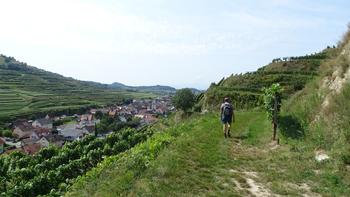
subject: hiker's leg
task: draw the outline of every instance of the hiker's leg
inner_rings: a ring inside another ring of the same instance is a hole
[[[223,128],[225,138],[226,136],[227,138],[227,123],[224,123]]]
[[[229,123],[226,124],[228,125],[227,128],[228,126],[227,130],[228,136],[231,137],[231,132],[230,134],[231,130],[231,124]]]

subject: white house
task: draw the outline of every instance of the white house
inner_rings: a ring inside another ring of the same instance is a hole
[[[42,147],[48,147],[50,143],[49,142],[45,137],[42,137],[39,141],[35,142],[41,144]]]
[[[82,129],[76,127],[78,126],[74,124],[66,124],[68,125],[63,125],[59,127],[59,135],[62,135],[65,139],[69,141],[73,141],[85,135],[87,131],[86,132]]]
[[[35,127],[44,128],[51,129],[53,128],[53,124],[52,120],[44,118],[45,119],[41,119],[35,120],[32,124],[32,126]]]

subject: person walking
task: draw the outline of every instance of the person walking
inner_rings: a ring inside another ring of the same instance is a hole
[[[231,137],[231,132],[230,134],[231,128],[232,121],[233,122],[235,122],[235,118],[234,109],[233,105],[230,103],[230,99],[227,97],[224,98],[224,104],[223,102],[220,108],[221,114],[221,120],[223,124],[224,137],[227,138],[227,137]]]

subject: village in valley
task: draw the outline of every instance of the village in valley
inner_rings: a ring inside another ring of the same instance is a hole
[[[62,147],[65,143],[78,140],[88,135],[96,135],[99,137],[104,137],[114,131],[112,130],[97,134],[96,128],[101,122],[100,116],[112,118],[122,123],[126,123],[131,120],[137,120],[137,126],[140,127],[156,122],[159,118],[166,117],[170,112],[175,110],[174,106],[171,103],[171,98],[167,96],[151,99],[134,100],[128,103],[121,105],[116,105],[100,108],[91,109],[83,114],[65,115],[49,117],[50,115],[35,120],[19,119],[8,124],[8,125],[12,132],[12,137],[0,137],[0,154],[8,154],[15,151],[19,151],[31,155],[36,153],[43,148],[53,145],[55,146]]]

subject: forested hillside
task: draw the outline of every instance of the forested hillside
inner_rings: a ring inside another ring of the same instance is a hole
[[[155,96],[150,93],[146,93],[132,92],[124,90],[114,90],[103,84],[92,82],[81,81],[66,77],[39,69],[20,62],[11,57],[0,55],[0,119],[14,118],[16,116],[28,116],[37,113],[58,111],[68,109],[72,110],[84,107],[98,105],[103,105],[111,103],[117,103],[127,99],[145,97],[143,98]]]

